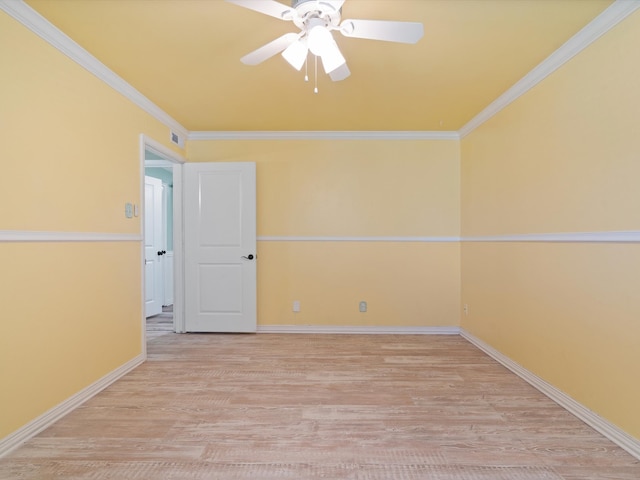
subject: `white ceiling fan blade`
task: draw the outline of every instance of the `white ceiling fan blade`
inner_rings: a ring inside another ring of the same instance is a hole
[[[391,21],[369,20],[347,19],[340,24],[340,32],[347,37],[351,37],[403,43],[415,43],[422,38],[424,31],[422,23],[414,22],[403,22]]]
[[[335,41],[330,41],[323,47],[323,51],[321,57],[322,62],[325,73],[329,74],[338,68],[342,65],[346,63],[346,61]]]
[[[235,4],[239,6],[283,20],[290,20],[291,14],[295,11],[289,6],[273,0],[225,0],[229,3]]]
[[[292,33],[288,33],[266,44],[241,58],[241,62],[247,65],[255,65],[259,64],[284,50],[298,39],[298,34]]]
[[[299,71],[302,67],[307,59],[308,53],[308,48],[307,43],[305,38],[301,38],[296,41],[290,44],[282,53],[282,55],[289,64]]]
[[[346,63],[345,61],[345,63],[328,74],[333,81],[340,81],[346,79],[349,75],[350,77],[350,71]]]

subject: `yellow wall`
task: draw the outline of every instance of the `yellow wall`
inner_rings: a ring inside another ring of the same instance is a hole
[[[2,73],[0,104],[2,135],[0,154],[3,170],[0,180],[0,230],[140,234],[140,219],[126,219],[124,213],[125,202],[140,203],[139,133],[161,141],[169,137],[168,129],[88,72],[0,11],[0,62]],[[142,315],[140,242],[104,243],[0,243],[0,302],[2,306],[0,344],[0,438],[4,437],[140,354]]]
[[[462,230],[464,236],[511,234],[640,230],[640,156],[640,92],[636,86],[640,72],[640,13],[636,12],[522,97],[462,140]],[[469,305],[469,314],[462,317],[461,326],[632,435],[640,439],[640,383],[638,377],[640,334],[640,245],[636,244],[589,243],[465,243],[462,247],[462,300]]]
[[[187,154],[191,161],[256,161],[258,169],[258,236],[402,237],[450,237],[463,236],[553,232],[639,230],[640,126],[640,91],[635,87],[640,74],[640,13],[635,14],[462,141],[193,141]],[[636,437],[640,439],[640,387],[636,379],[640,356],[640,305],[640,247],[636,244],[506,243],[402,242],[299,242],[282,240],[259,242],[259,324],[418,326],[456,326],[460,319],[460,296],[471,307],[461,326]],[[0,230],[140,233],[139,219],[127,220],[123,214],[124,202],[140,203],[139,133],[161,141],[167,138],[168,129],[0,11],[0,46],[2,127],[0,193]],[[0,347],[0,439],[141,353],[140,246],[138,242],[108,243],[0,243],[0,301],[3,307]],[[360,300],[370,303],[366,315],[356,311]],[[301,300],[302,312],[291,313],[292,300]]]
[[[459,150],[457,141],[308,140],[304,141],[191,141],[188,146],[189,161],[253,161],[257,163],[258,236],[295,237],[457,237],[459,233]],[[459,243],[392,242],[286,241],[258,241],[258,321],[260,325],[450,326],[459,325]],[[358,302],[368,301],[368,313],[358,312]],[[301,301],[301,312],[294,314],[291,307],[294,300]]]

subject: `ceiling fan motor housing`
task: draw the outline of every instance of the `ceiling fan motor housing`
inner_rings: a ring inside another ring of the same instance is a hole
[[[312,18],[318,18],[324,21],[326,26],[332,29],[338,28],[341,16],[341,9],[336,9],[334,5],[329,1],[315,0],[291,0],[292,7],[295,11],[291,19],[298,28],[304,29],[308,20]]]

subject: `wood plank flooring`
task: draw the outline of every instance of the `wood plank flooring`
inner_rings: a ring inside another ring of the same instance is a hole
[[[163,313],[150,317],[146,318],[146,329],[147,341],[151,341],[158,337],[174,331],[173,316],[172,310],[167,307],[163,307]]]
[[[336,479],[559,480],[595,479],[640,480],[640,462],[620,449],[458,336],[328,335],[180,335],[169,333],[149,341],[149,361],[0,461],[0,479],[225,479]]]

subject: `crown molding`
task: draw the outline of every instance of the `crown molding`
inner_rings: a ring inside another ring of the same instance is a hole
[[[189,140],[452,140],[459,140],[470,133],[539,83],[628,16],[640,8],[640,0],[617,0],[557,50],[473,118],[458,131],[258,131],[189,131],[159,107],[21,0],[0,0],[0,9],[120,93],[166,126]]]
[[[463,138],[535,86],[583,50],[640,7],[640,0],[617,0],[616,1],[537,66],[467,123],[458,131],[460,138]]]
[[[24,2],[16,0],[0,0],[0,9],[64,54],[131,101],[143,110],[174,131],[185,137],[189,136],[186,128],[119,76],[103,64],[96,58]]]
[[[189,141],[208,140],[457,140],[461,139],[458,132],[451,131],[335,131],[191,131],[187,137]]]

